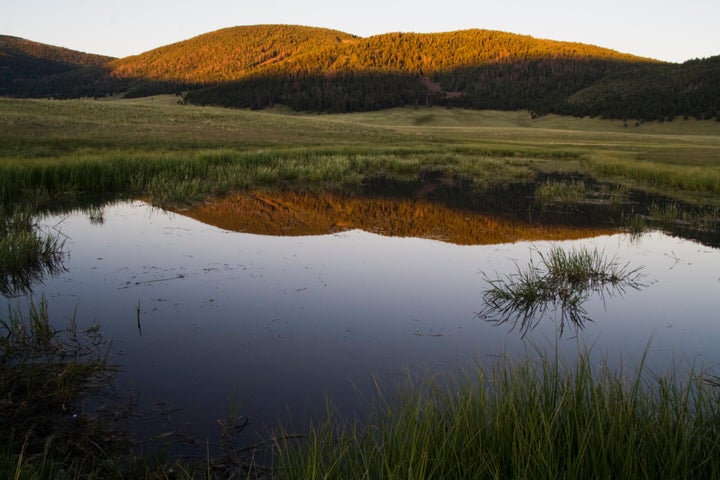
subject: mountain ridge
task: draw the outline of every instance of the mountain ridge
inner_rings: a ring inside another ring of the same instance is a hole
[[[474,29],[435,33],[412,33],[398,32],[362,37],[332,29],[294,25],[271,25],[231,26],[135,55],[117,59],[76,53],[76,63],[53,60],[48,52],[25,63],[36,66],[22,71],[6,61],[19,56],[5,48],[0,35],[0,94],[14,96],[50,96],[62,98],[124,93],[127,97],[182,92],[186,103],[247,108],[263,108],[282,103],[296,110],[337,112],[371,110],[407,105],[438,105],[478,109],[527,109],[536,114],[555,113],[655,120],[681,115],[720,119],[720,67],[714,57],[677,64],[650,59],[582,43],[550,40],[494,30]],[[62,55],[73,57],[64,49]]]

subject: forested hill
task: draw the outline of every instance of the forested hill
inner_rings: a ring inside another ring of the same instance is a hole
[[[191,39],[155,49],[142,54],[113,61],[110,65],[113,76],[123,78],[139,78],[188,84],[214,84],[242,79],[269,66],[286,62],[295,56],[317,51],[325,51],[356,37],[339,31],[310,27],[283,25],[257,25],[253,26],[227,28],[195,37]]]
[[[2,70],[5,49],[0,43],[0,94],[23,96],[54,96],[103,95],[122,91],[131,96],[184,91],[185,102],[236,107],[263,108],[281,103],[297,110],[340,112],[380,109],[406,105],[442,105],[481,109],[527,109],[537,114],[556,113],[653,120],[682,115],[717,118],[720,107],[720,57],[672,65],[586,44],[537,39],[529,36],[486,30],[468,30],[434,34],[392,33],[364,38],[334,30],[288,25],[258,25],[223,29],[127,58],[90,62],[65,72],[48,70],[49,74],[19,81],[11,75],[18,70]]]
[[[95,69],[106,64],[114,58],[91,54],[35,42],[12,36],[0,35],[0,94],[23,94],[28,88],[32,88],[35,82],[44,81],[49,77],[66,74],[88,69]]]
[[[114,75],[120,77],[133,77],[199,84],[233,81],[255,76],[284,75],[297,76],[311,74],[335,75],[348,72],[361,73],[405,73],[427,75],[442,71],[494,62],[524,61],[541,58],[590,58],[641,62],[646,60],[634,56],[589,45],[536,39],[532,37],[487,30],[471,30],[432,34],[393,33],[361,38],[337,31],[317,28],[285,25],[260,25],[224,29],[150,51],[143,54],[114,61],[111,66]]]

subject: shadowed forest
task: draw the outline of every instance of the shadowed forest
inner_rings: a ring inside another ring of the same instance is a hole
[[[0,36],[0,96],[71,98],[117,95],[136,97],[169,93],[180,95],[186,103],[258,109],[284,104],[294,110],[337,113],[378,110],[402,106],[443,106],[475,109],[528,110],[536,115],[555,114],[666,122],[679,116],[701,119],[719,118],[720,106],[720,57],[693,60],[680,64],[667,63],[584,44],[538,39],[523,35],[478,29],[434,34],[391,33],[364,38],[329,29],[282,25],[260,25],[223,29],[127,58],[115,59],[61,49],[12,37]]]

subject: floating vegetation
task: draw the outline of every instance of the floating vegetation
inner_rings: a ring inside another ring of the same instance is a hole
[[[0,211],[0,294],[11,296],[31,290],[33,284],[42,280],[45,275],[54,275],[64,271],[64,242],[60,235],[41,232],[31,214],[23,211],[18,211],[8,214]]]
[[[591,321],[584,307],[585,301],[593,294],[603,297],[622,294],[628,289],[642,288],[640,268],[631,268],[626,264],[621,264],[615,257],[609,258],[602,251],[580,248],[567,251],[559,247],[552,247],[548,253],[538,252],[539,262],[532,260],[526,269],[518,267],[516,272],[497,279],[487,279],[490,286],[483,294],[485,306],[477,316],[499,324],[509,323],[514,330],[518,325],[523,336],[532,329],[550,312],[559,311],[559,326],[561,336],[567,321],[577,328],[583,328],[586,321]]]

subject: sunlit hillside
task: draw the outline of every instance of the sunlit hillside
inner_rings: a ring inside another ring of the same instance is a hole
[[[363,38],[333,30],[308,27],[281,25],[259,25],[223,29],[137,55],[117,60],[111,63],[112,73],[117,76],[204,84],[222,81],[237,80],[256,75],[291,75],[374,72],[430,75],[434,73],[495,62],[526,61],[542,58],[565,59],[603,59],[608,60],[645,61],[637,57],[590,45],[537,39],[527,36],[488,30],[470,30],[430,34],[406,33],[392,33]]]
[[[712,119],[720,116],[720,57],[695,60],[680,64],[661,62],[591,45],[542,39],[512,33],[477,29],[438,33],[390,33],[364,38],[335,30],[293,25],[253,25],[221,29],[137,55],[115,60],[8,37],[0,37],[0,96],[71,98],[116,95],[138,97],[170,93],[182,96],[184,103],[258,109],[284,105],[296,111],[341,113],[378,110],[404,106],[441,106],[483,110],[526,110],[539,117],[550,113],[646,121],[669,120],[679,116]]]
[[[324,50],[353,38],[352,35],[333,30],[299,26],[281,25],[258,25],[252,26],[227,28],[195,37],[191,39],[158,48],[142,54],[115,60],[109,65],[113,76],[201,84],[216,83],[240,79],[270,65],[281,63],[302,53],[319,49]]]

